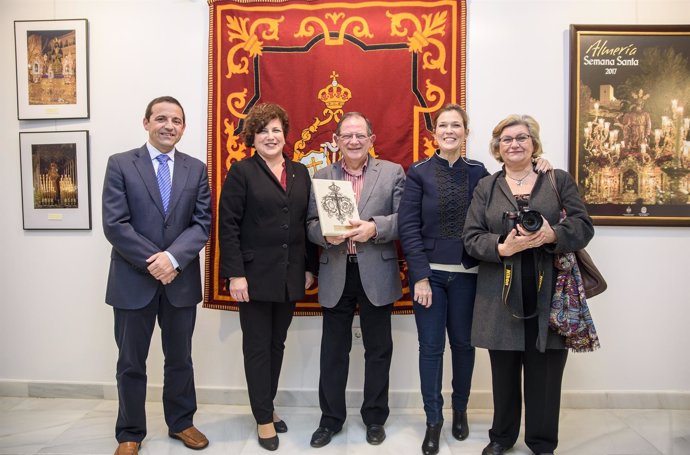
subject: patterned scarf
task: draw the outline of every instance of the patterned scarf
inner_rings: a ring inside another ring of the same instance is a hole
[[[558,270],[555,291],[551,304],[551,309],[549,321],[550,327],[559,334],[565,337],[565,346],[575,352],[591,352],[599,348],[600,344],[586,300],[580,271],[574,253],[567,253],[563,254],[556,254],[554,258],[554,266]]]

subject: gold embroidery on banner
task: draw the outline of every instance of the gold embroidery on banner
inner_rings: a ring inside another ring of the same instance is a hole
[[[242,160],[245,157],[246,145],[238,140],[240,136],[234,135],[235,125],[226,118],[223,121],[225,128],[224,133],[227,135],[226,148],[228,155],[225,161],[225,169],[229,170],[233,162]]]
[[[307,166],[311,175],[320,167],[324,167],[336,160],[338,150],[336,145],[332,143],[328,143],[320,144],[321,149],[315,150],[309,150],[305,152],[308,143],[316,132],[323,126],[331,122],[338,123],[343,113],[343,107],[351,98],[351,91],[343,85],[339,84],[337,80],[338,75],[334,70],[329,77],[333,80],[329,85],[320,90],[317,96],[319,100],[323,102],[326,108],[322,111],[323,119],[314,116],[314,122],[308,127],[302,130],[300,140],[296,142],[293,148],[294,152],[293,160],[301,162]]]
[[[228,39],[231,43],[237,40],[240,41],[230,49],[226,57],[227,67],[227,71],[226,78],[231,78],[233,74],[248,74],[249,58],[243,56],[239,58],[239,64],[235,60],[236,54],[241,51],[246,52],[250,58],[257,56],[262,55],[263,41],[260,41],[257,35],[259,27],[263,26],[268,27],[259,34],[263,40],[278,40],[278,33],[279,23],[283,22],[284,18],[282,15],[279,19],[268,19],[270,18],[259,19],[252,23],[250,28],[247,29],[248,18],[241,18],[233,16],[227,16]]]
[[[294,144],[293,151],[293,160],[303,163],[308,169],[311,176],[317,170],[335,162],[341,157],[337,144],[331,141],[320,144],[318,149],[306,150],[315,133],[322,127],[332,122],[337,125],[343,114],[343,107],[352,97],[351,91],[337,81],[338,74],[333,70],[330,76],[332,83],[320,90],[317,98],[324,103],[325,107],[322,112],[323,118],[314,117],[313,123],[301,131],[301,139]],[[376,157],[373,144],[368,153]]]
[[[310,16],[303,19],[300,24],[299,31],[293,36],[298,37],[313,37],[316,33],[316,28],[313,24],[320,26],[324,35],[324,41],[326,45],[334,46],[343,44],[346,31],[352,25],[351,33],[358,38],[372,38],[375,36],[370,33],[368,23],[363,17],[359,16],[351,17],[344,20],[340,26],[337,38],[332,38],[327,24],[320,18],[314,16]],[[334,26],[337,26],[337,22],[345,17],[344,13],[335,13],[327,13],[325,17],[331,20]]]
[[[246,117],[246,114],[243,114],[242,111],[246,104],[247,89],[245,88],[241,92],[237,92],[229,94],[226,99],[226,105],[229,111],[235,118],[242,119]]]
[[[433,84],[428,78],[425,82],[426,88],[425,97],[429,102],[427,107],[414,106],[413,119],[413,163],[420,159],[419,151],[420,137],[420,124],[419,119],[422,114],[434,112],[441,108],[445,102],[446,95],[442,88]],[[423,138],[424,148],[423,152],[425,156],[431,156],[434,152],[435,148],[431,139]]]
[[[224,132],[227,136],[226,147],[226,151],[228,155],[225,162],[225,169],[228,171],[234,161],[239,161],[245,157],[246,145],[239,141],[239,136],[234,134],[235,128],[235,124],[227,118],[223,118],[223,123],[225,127]],[[240,92],[236,92],[229,94],[226,98],[226,105],[231,115],[239,120],[246,118],[246,114],[241,112],[246,105],[247,88]]]
[[[391,19],[391,36],[407,37],[409,52],[422,53],[423,69],[439,70],[442,75],[447,73],[445,67],[446,53],[445,44],[432,36],[437,35],[444,36],[447,17],[447,12],[444,11],[432,14],[422,14],[424,24],[414,15],[410,13],[405,13],[393,14],[387,11],[385,15]],[[436,47],[438,54],[438,58],[433,58],[431,51],[422,52],[426,48],[431,45]],[[407,28],[401,24],[406,20],[412,22],[415,27],[411,34]]]

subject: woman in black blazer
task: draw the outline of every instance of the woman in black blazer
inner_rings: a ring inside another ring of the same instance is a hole
[[[241,136],[247,147],[254,147],[256,152],[253,156],[232,164],[221,191],[219,206],[220,275],[227,278],[231,297],[238,302],[243,341],[244,363],[251,408],[256,420],[259,444],[267,450],[276,450],[279,442],[276,432],[287,432],[287,426],[276,414],[273,407],[283,358],[284,344],[297,300],[304,297],[306,289],[313,284],[316,262],[316,247],[306,240],[306,218],[311,182],[306,167],[287,158],[283,151],[289,125],[287,113],[277,104],[265,103],[254,106],[248,113]]]

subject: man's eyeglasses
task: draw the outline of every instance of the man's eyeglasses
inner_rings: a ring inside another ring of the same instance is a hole
[[[344,141],[348,142],[355,138],[360,142],[365,140],[369,138],[370,136],[362,134],[345,134],[343,135],[338,135],[339,138]]]
[[[513,141],[517,141],[518,144],[522,144],[526,143],[531,136],[526,134],[521,134],[516,137],[506,136],[499,138],[499,142],[504,145],[508,146],[512,145]]]

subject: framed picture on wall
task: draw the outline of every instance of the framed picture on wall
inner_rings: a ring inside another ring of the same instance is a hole
[[[571,25],[570,32],[571,55],[570,170],[581,189],[586,206],[596,225],[627,225],[690,226],[690,25]]]
[[[88,50],[88,23],[86,19],[63,20],[15,21],[15,46],[18,116],[18,120],[85,118],[89,117]]]
[[[20,145],[21,186],[23,215],[23,229],[28,230],[38,229],[49,230],[61,229],[74,230],[91,230],[90,182],[89,167],[89,144],[88,131],[61,131],[51,132],[19,133]]]

